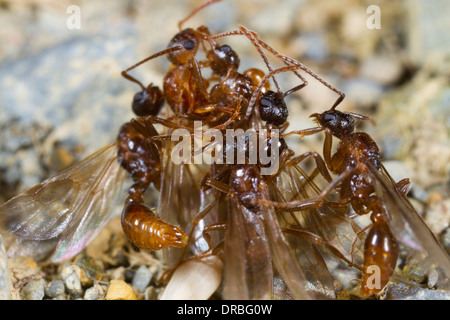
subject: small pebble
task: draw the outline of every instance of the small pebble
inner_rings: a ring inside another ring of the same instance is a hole
[[[11,286],[9,274],[8,263],[7,255],[4,247],[3,242],[1,235],[0,236],[0,300],[9,300],[11,297]]]
[[[386,288],[382,298],[386,300],[450,300],[450,294],[437,290],[422,289],[418,287],[409,287],[404,284],[397,284],[389,283]]]
[[[426,275],[424,271],[414,266],[406,265],[403,271],[403,272],[406,278],[413,281],[418,283],[422,283],[425,281],[426,277]]]
[[[53,298],[55,298],[59,296],[64,295],[65,291],[64,282],[61,280],[54,280],[49,283],[45,289],[45,292],[46,296]]]
[[[41,279],[37,280],[32,280],[27,283],[22,289],[21,294],[23,300],[41,300],[44,298],[45,294],[45,287],[46,283],[44,279]]]
[[[368,79],[372,80],[382,85],[388,85],[393,83],[397,81],[400,77],[402,73],[402,65],[400,60],[401,59],[394,55],[391,56],[387,55],[373,55],[362,62],[361,69],[361,76]]]
[[[33,276],[38,272],[38,267],[36,262],[32,259],[28,257],[25,257],[17,256],[8,260],[9,267],[14,277],[14,278],[19,280],[25,278]]]
[[[442,233],[440,236],[440,240],[443,246],[450,255],[450,228],[446,228],[446,230],[442,232]]]
[[[361,77],[357,77],[347,81],[342,87],[342,91],[346,93],[346,99],[356,104],[359,110],[363,112],[377,103],[379,98],[383,95],[383,86],[373,81],[366,78]]]
[[[89,278],[95,280],[99,280],[104,273],[103,269],[96,263],[94,259],[83,254],[80,254],[75,260],[75,264],[85,271],[85,275]]]
[[[132,281],[132,286],[136,287],[139,291],[144,292],[146,287],[148,286],[153,275],[152,274],[147,266],[143,265],[137,269]]]
[[[67,290],[71,297],[76,298],[77,298],[81,297],[83,292],[82,290],[80,278],[80,269],[78,266],[65,263],[62,268],[61,277],[63,280]]]
[[[432,269],[428,274],[427,284],[429,288],[433,288],[436,284],[438,281],[439,277],[439,273],[434,269]]]
[[[107,300],[137,300],[137,298],[131,286],[125,282],[121,280],[111,280],[110,285],[107,292],[106,299]]]
[[[94,286],[95,287],[88,288],[85,292],[84,296],[84,300],[98,300],[100,296],[98,288]]]
[[[146,288],[144,294],[144,299],[147,300],[157,300],[158,296],[161,291],[161,290],[158,289],[152,286],[150,286]]]

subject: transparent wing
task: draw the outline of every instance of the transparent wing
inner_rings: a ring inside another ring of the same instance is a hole
[[[203,206],[211,202],[214,198],[207,193],[200,191],[200,183],[202,178],[209,167],[203,165],[189,164],[175,164],[172,160],[171,154],[174,146],[174,142],[169,142],[164,147],[163,160],[161,170],[161,181],[160,196],[158,206],[158,213],[161,218],[168,223],[179,226],[186,232],[190,232],[192,222]],[[205,225],[211,224],[216,221],[212,219],[217,218],[217,214],[210,213],[198,226],[193,236],[198,241],[190,241],[190,251],[186,255],[196,254],[207,250],[208,246],[202,237],[202,231]],[[163,250],[165,262],[169,265],[175,265],[179,260],[184,248],[178,248],[170,247]]]
[[[307,231],[324,239],[350,260],[350,253],[353,241],[357,238],[356,231],[360,229],[356,224],[345,216],[345,212],[341,212],[336,209],[324,206],[319,208],[292,212],[284,212],[279,214],[281,226],[290,230]],[[335,298],[335,291],[332,277],[323,257],[334,258],[324,246],[317,245],[306,237],[294,235],[286,235],[291,247],[295,249],[296,255],[314,297],[321,299]],[[272,192],[276,200],[280,202],[287,202],[314,198],[320,193],[320,189],[316,186],[314,182],[302,169],[295,165],[286,167],[279,176],[276,183],[272,185]],[[360,246],[359,242],[355,247]],[[353,256],[357,255],[356,251]]]
[[[23,193],[11,199],[0,207],[0,232],[5,235],[10,255],[31,255],[37,258],[43,258],[53,252],[52,260],[56,261],[70,257],[80,251],[100,230],[112,217],[112,213],[109,208],[122,184],[125,175],[117,160],[117,149],[115,143],[107,146],[81,161]]]
[[[225,234],[224,264],[223,294],[225,299],[236,299],[240,300],[259,299],[271,299],[272,295],[273,275],[272,262],[268,235],[266,233],[262,215],[250,211],[243,206],[239,204],[235,196],[227,196],[228,206],[228,225]]]
[[[316,288],[310,285],[314,283],[308,281],[305,275],[304,269],[296,255],[295,250],[288,241],[279,224],[276,214],[272,208],[263,206],[262,210],[264,218],[265,227],[271,248],[273,263],[278,273],[279,273],[289,289],[294,299],[308,299],[321,297]],[[269,200],[269,193],[267,189],[264,197]]]
[[[370,164],[367,164],[373,176],[377,195],[383,200],[390,215],[390,225],[394,235],[408,252],[408,264],[416,265],[426,272],[437,271],[438,276],[437,286],[441,289],[450,290],[450,258],[431,231],[402,192],[396,186],[395,182],[384,167],[378,170]]]

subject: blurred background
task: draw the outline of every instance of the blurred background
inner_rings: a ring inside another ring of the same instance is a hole
[[[369,115],[376,124],[362,123],[357,127],[371,133],[382,149],[386,165],[395,179],[410,177],[413,183],[411,197],[414,204],[446,248],[450,249],[450,198],[449,194],[450,148],[450,42],[450,2],[443,0],[426,1],[338,0],[224,0],[205,9],[185,23],[184,27],[208,26],[213,34],[236,29],[240,24],[257,32],[264,41],[283,54],[298,60],[347,95],[339,109]],[[177,23],[204,1],[196,0],[114,0],[106,1],[24,0],[12,1],[0,0],[0,204],[67,166],[115,140],[120,125],[132,118],[131,103],[138,86],[121,77],[120,72],[140,60],[165,48],[170,40],[178,31]],[[322,112],[331,106],[337,95],[307,75],[308,86],[288,99],[290,129],[302,129],[315,126],[308,116],[314,112]],[[242,37],[227,37],[220,41],[231,45],[241,57],[241,71],[251,66],[266,70],[261,58],[248,40]],[[164,56],[142,66],[133,72],[142,82],[160,85],[170,65]],[[297,153],[320,149],[322,136],[290,142]],[[279,75],[283,90],[291,89],[299,82],[291,75]],[[79,28],[72,28],[77,22],[72,5],[79,9]],[[270,59],[274,66],[282,66],[278,60]]]

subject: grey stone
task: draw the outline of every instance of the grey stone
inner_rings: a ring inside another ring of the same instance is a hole
[[[65,290],[64,282],[61,280],[54,280],[50,282],[45,289],[45,292],[46,296],[53,298],[55,298],[64,294]]]
[[[148,286],[153,275],[150,271],[148,267],[144,265],[141,265],[136,271],[133,278],[132,285],[132,286],[136,287],[139,291],[144,292],[146,287]]]
[[[157,300],[158,296],[160,292],[160,289],[154,287],[154,286],[150,286],[146,288],[144,294],[144,299],[147,300]]]
[[[79,275],[79,267],[74,265],[70,265],[66,263],[67,264],[64,264],[62,268],[61,277],[63,280],[68,293],[69,293],[71,297],[76,298],[77,298],[81,297],[83,292]]]
[[[45,294],[45,287],[46,283],[44,279],[40,279],[36,280],[32,280],[27,283],[22,289],[21,294],[23,300],[41,300],[44,298]]]
[[[410,288],[404,284],[397,284],[389,283],[385,290],[385,292],[382,297],[383,299],[390,300],[450,300],[450,294],[446,292],[436,290],[424,289],[418,287],[414,287]]]
[[[448,31],[450,28],[450,19],[448,19],[448,13],[450,10],[450,3],[446,0],[425,1],[419,0],[411,0],[405,7],[408,13],[408,24],[407,28],[408,42],[408,50],[411,60],[418,64],[422,64],[431,54],[444,52],[450,54],[450,34]]]
[[[0,234],[0,300],[9,300],[11,297],[11,284],[9,276],[9,272],[7,256],[4,246],[2,237]]]
[[[358,108],[369,108],[376,104],[378,100],[382,95],[384,91],[384,87],[374,81],[362,77],[359,77],[346,81],[342,87],[342,91],[346,93],[346,100],[350,101],[356,104]]]
[[[89,288],[85,291],[84,298],[84,300],[97,300],[100,298],[100,294],[98,289],[96,286],[92,286],[94,287]]]

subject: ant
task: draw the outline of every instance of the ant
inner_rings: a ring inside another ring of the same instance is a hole
[[[315,134],[322,131],[326,133],[323,148],[323,160],[316,161],[323,177],[331,183],[320,193],[316,200],[317,206],[321,206],[321,201],[334,190],[339,190],[339,196],[338,205],[350,205],[357,215],[371,214],[369,219],[373,222],[358,233],[358,237],[367,231],[364,247],[364,258],[362,276],[361,296],[366,296],[379,293],[386,285],[392,276],[396,266],[399,255],[399,243],[392,230],[395,225],[391,220],[409,220],[414,221],[412,229],[407,231],[395,228],[396,233],[403,234],[410,232],[423,249],[427,246],[436,256],[432,259],[440,259],[439,264],[444,270],[446,280],[450,271],[450,260],[443,255],[441,247],[420,217],[408,202],[405,196],[411,186],[408,178],[395,183],[382,165],[381,153],[375,141],[365,132],[355,132],[355,119],[362,120],[370,120],[368,117],[350,112],[339,112],[334,104],[330,109],[322,113],[315,113],[310,116],[318,122],[318,127],[303,130],[293,131],[284,135],[284,137],[293,134],[303,137]],[[372,274],[372,266],[377,266],[380,271],[380,286],[373,287],[369,284]],[[281,204],[269,203],[283,209],[294,208],[303,202],[294,202]],[[332,156],[332,142],[333,136],[341,140],[336,150]],[[273,74],[292,70],[296,66],[289,66],[273,70]],[[328,170],[338,176],[331,182]],[[260,84],[264,83],[271,74],[267,74]],[[423,233],[427,236],[417,236]]]
[[[186,259],[201,259],[221,253],[224,260],[224,274],[223,293],[225,298],[252,299],[270,298],[273,284],[272,273],[272,263],[285,281],[295,297],[299,299],[314,297],[334,297],[331,278],[325,265],[321,259],[314,267],[301,264],[296,258],[291,247],[287,246],[286,236],[290,234],[298,237],[313,244],[324,246],[341,259],[351,264],[340,252],[325,239],[300,227],[295,230],[280,227],[276,213],[267,203],[275,189],[278,194],[283,194],[282,187],[276,185],[276,177],[292,163],[300,160],[292,159],[293,152],[289,149],[282,138],[279,142],[281,169],[277,173],[267,176],[261,174],[262,163],[253,164],[249,163],[241,164],[223,165],[213,164],[209,172],[202,180],[203,189],[212,188],[217,190],[216,199],[208,205],[193,219],[190,240],[196,226],[225,199],[228,207],[224,222],[215,223],[205,226],[202,233],[210,249]],[[266,127],[283,125],[286,121],[284,115],[287,107],[283,99],[275,98],[273,93],[262,97],[259,104],[261,119],[266,119]],[[306,291],[306,280],[303,269],[316,268],[317,286],[323,286],[321,293]],[[299,211],[317,207],[318,203],[306,199],[302,204],[296,203],[295,209],[290,207],[288,211]],[[214,231],[225,231],[225,237],[213,246],[210,234]],[[273,143],[272,136],[267,138],[267,146]],[[312,247],[306,248],[313,258]],[[325,205],[326,201],[320,199],[320,205]],[[178,266],[187,260],[179,261]],[[244,148],[249,148],[247,143]]]
[[[222,117],[223,113],[234,114],[236,109],[240,110],[240,104],[243,99],[249,99],[252,93],[252,81],[247,75],[236,73],[239,65],[239,59],[235,51],[227,45],[219,46],[210,36],[210,32],[206,26],[202,26],[196,29],[189,28],[181,30],[182,24],[199,11],[208,6],[222,0],[210,0],[195,10],[178,24],[180,30],[169,43],[167,48],[146,58],[120,73],[127,79],[138,84],[143,90],[136,94],[133,103],[133,109],[137,115],[142,116],[149,115],[156,116],[160,110],[164,97],[178,119],[186,118],[205,119],[210,123],[217,123]],[[138,80],[128,73],[143,63],[166,54],[173,66],[166,75],[163,81],[163,92],[151,83],[147,88]],[[202,76],[200,67],[210,67],[213,74],[221,79],[208,93],[209,81]],[[199,49],[204,46],[204,42],[208,42],[211,47],[210,51],[205,49],[207,61],[197,61],[196,56]],[[163,120],[156,117],[152,120],[165,124]],[[219,112],[216,117],[210,117],[210,113]],[[251,76],[253,71],[247,71]]]

